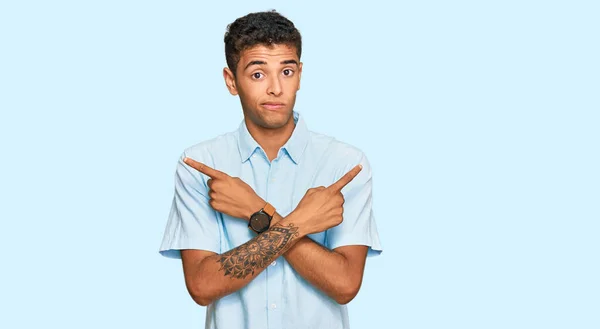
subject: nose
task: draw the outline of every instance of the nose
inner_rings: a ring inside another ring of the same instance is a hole
[[[283,92],[282,88],[281,83],[278,76],[274,76],[276,77],[272,77],[269,81],[269,85],[267,89],[267,93],[270,95],[276,96],[280,96]]]

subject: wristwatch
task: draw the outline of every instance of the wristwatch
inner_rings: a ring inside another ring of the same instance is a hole
[[[250,229],[259,234],[264,232],[269,229],[271,221],[275,213],[275,209],[272,205],[267,202],[265,206],[260,210],[251,215],[248,225]]]

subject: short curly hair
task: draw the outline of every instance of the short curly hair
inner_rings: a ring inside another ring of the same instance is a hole
[[[290,20],[274,10],[268,11],[252,13],[237,19],[232,23],[227,26],[227,30],[224,37],[225,47],[225,54],[228,67],[235,75],[241,52],[246,49],[258,45],[264,45],[269,46],[275,44],[284,44],[295,47],[297,52],[298,58],[300,58],[302,49],[301,42],[301,34]]]

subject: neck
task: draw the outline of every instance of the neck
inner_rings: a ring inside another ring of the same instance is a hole
[[[254,125],[249,119],[245,118],[247,128],[250,134],[263,149],[266,153],[270,161],[276,158],[280,148],[290,139],[296,125],[292,116],[289,121],[283,127],[270,129]]]

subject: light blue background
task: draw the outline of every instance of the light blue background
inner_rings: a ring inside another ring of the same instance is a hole
[[[238,99],[228,94],[220,72],[225,64],[222,39],[227,24],[249,12],[275,8],[295,22],[304,38],[304,71],[296,109],[304,114],[310,128],[360,147],[370,159],[374,174],[374,205],[384,252],[379,258],[369,259],[361,292],[349,305],[352,328],[600,328],[599,240],[600,226],[600,126],[599,4],[594,1],[470,1],[338,2],[292,3],[227,1],[209,5],[194,1],[3,1],[0,5],[0,201],[2,268],[0,275],[0,328],[203,328],[205,309],[195,305],[185,290],[180,262],[159,257],[158,250],[172,199],[175,162],[185,147],[237,128],[242,116]]]

